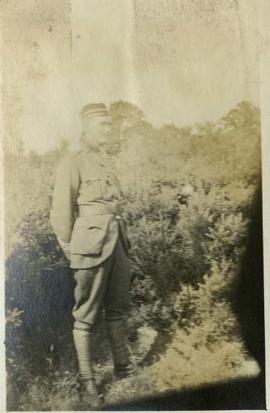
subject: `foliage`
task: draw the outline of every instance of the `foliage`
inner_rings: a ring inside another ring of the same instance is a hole
[[[256,186],[260,179],[259,111],[247,102],[241,103],[216,123],[207,123],[184,128],[166,125],[158,129],[147,123],[140,109],[126,102],[116,102],[110,105],[115,132],[121,135],[120,145],[122,152],[118,153],[117,166],[126,198],[122,212],[127,221],[131,243],[132,291],[132,305],[129,321],[131,331],[144,326],[150,326],[166,337],[168,348],[161,347],[155,351],[161,357],[151,373],[165,377],[158,385],[155,378],[147,383],[151,391],[179,379],[179,383],[186,383],[183,375],[180,380],[173,363],[177,353],[186,369],[186,381],[203,382],[219,376],[218,368],[240,364],[243,360],[243,347],[239,340],[238,325],[230,307],[231,294],[237,278],[246,243],[247,231]],[[64,397],[69,397],[66,410],[76,402],[76,378],[65,376],[63,367],[75,358],[70,335],[73,281],[67,262],[57,243],[49,223],[49,213],[56,163],[70,150],[63,142],[59,147],[45,154],[6,155],[6,282],[8,383],[10,387],[9,398],[13,408],[17,407],[14,397],[20,398],[20,405],[26,409],[30,398],[32,407],[44,406],[48,409],[57,409]],[[193,366],[192,357],[209,358],[212,371],[207,377],[194,378],[199,366]],[[108,389],[113,401],[117,399],[119,390],[118,386]],[[50,400],[40,393],[41,386],[52,395]],[[171,374],[165,367],[168,358],[171,362]],[[132,386],[139,391],[141,387],[135,379]],[[58,383],[53,389],[49,382]],[[147,387],[146,380],[142,379],[143,386]],[[150,374],[142,371],[143,378]],[[127,389],[131,389],[131,383],[127,383]],[[187,186],[192,189],[185,193]]]
[[[153,375],[157,378],[158,382],[157,386],[160,391],[166,391],[174,389],[186,389],[203,385],[224,382],[242,377],[256,377],[259,371],[259,366],[254,360],[250,360],[246,355],[243,343],[236,341],[219,340],[219,342],[209,345],[204,345],[202,341],[198,347],[198,336],[204,337],[202,329],[207,327],[204,322],[204,326],[191,330],[189,334],[179,329],[175,334],[170,346],[162,356],[160,360],[153,368]]]

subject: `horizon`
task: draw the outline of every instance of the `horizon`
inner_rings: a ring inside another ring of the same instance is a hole
[[[197,127],[202,127],[210,123],[216,125],[232,111],[239,107],[241,104],[246,103],[250,105],[252,109],[260,111],[260,108],[248,101],[239,102],[220,117],[214,121],[206,121],[197,123],[197,122],[180,126],[178,126],[172,123],[165,123],[157,127],[150,122],[144,116],[142,120],[147,122],[154,130],[159,131],[166,127],[170,127],[171,126],[180,131],[190,127],[191,131],[191,135],[195,137],[198,132],[196,132]],[[22,140],[20,143],[21,147],[21,151],[27,156],[32,153],[39,156],[45,155],[52,151],[60,149],[62,145],[67,145],[69,150],[76,150],[80,149],[80,138],[76,141],[63,138],[63,139],[57,141],[55,145],[45,150],[39,151],[35,148],[25,148]],[[119,102],[130,104],[131,102],[124,101],[119,100],[119,101],[112,102],[109,104],[121,103]],[[136,106],[140,110],[142,109]],[[143,111],[143,115],[145,115]]]

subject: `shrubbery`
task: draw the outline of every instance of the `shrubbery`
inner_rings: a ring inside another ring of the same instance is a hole
[[[146,123],[141,112],[132,105],[119,102],[112,105],[115,131],[120,134],[123,153],[118,158],[118,169],[126,199],[122,212],[127,221],[131,243],[131,261],[133,276],[132,292],[133,302],[129,323],[134,327],[151,326],[160,332],[165,331],[168,337],[172,339],[180,327],[189,336],[193,347],[213,345],[219,342],[227,342],[238,335],[237,323],[230,309],[230,297],[233,285],[237,277],[242,256],[245,250],[247,230],[256,186],[260,179],[259,112],[245,101],[215,124],[197,125],[193,128],[177,128],[171,125],[157,130]],[[7,256],[6,266],[7,348],[8,369],[12,392],[25,390],[29,384],[29,375],[47,374],[56,361],[61,349],[69,347],[72,355],[72,342],[70,334],[73,280],[66,261],[56,241],[49,223],[49,212],[55,167],[58,161],[68,150],[65,144],[58,149],[42,155],[33,154],[16,156],[7,153],[6,170],[6,222]],[[185,184],[191,185],[194,190],[188,197],[182,196],[181,191]],[[63,358],[62,363],[68,363],[68,359]]]

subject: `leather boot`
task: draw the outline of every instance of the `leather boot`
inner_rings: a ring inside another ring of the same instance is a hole
[[[92,378],[91,380],[87,380],[83,382],[84,388],[83,402],[89,405],[94,408],[101,408],[103,405],[103,401],[102,396],[98,391],[94,380]]]
[[[92,364],[92,336],[90,331],[86,330],[73,329],[73,336],[79,367],[80,374],[84,390],[83,401],[95,408],[101,407],[102,403],[101,399],[96,386],[94,378],[94,374]]]
[[[128,377],[134,374],[134,369],[132,364],[130,361],[130,353],[127,344],[127,332],[125,324],[121,319],[116,321],[107,321],[107,328],[111,346],[114,364],[114,373],[117,379],[122,379]]]

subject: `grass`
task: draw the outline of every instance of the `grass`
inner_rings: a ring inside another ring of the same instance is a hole
[[[153,331],[143,331],[142,333],[148,342],[143,350],[144,345],[138,340],[131,349],[134,364],[137,366],[135,376],[117,381],[113,378],[113,366],[110,358],[104,361],[96,361],[95,366],[97,384],[104,397],[104,407],[138,400],[150,396],[160,395],[169,391],[190,389],[204,385],[227,381],[244,377],[256,377],[260,371],[258,365],[246,352],[242,343],[237,340],[230,342],[224,340],[208,345],[197,345],[195,337],[196,331],[187,332],[178,328],[166,350],[152,365],[139,367],[140,362],[145,356],[145,351],[149,351],[153,343]],[[49,371],[43,375],[33,377],[24,390],[15,401],[13,392],[13,400],[9,400],[8,410],[40,411],[45,410],[65,411],[91,410],[91,406],[84,404],[80,397],[80,387],[78,374],[74,365],[73,359],[70,364],[66,361],[63,367]]]

